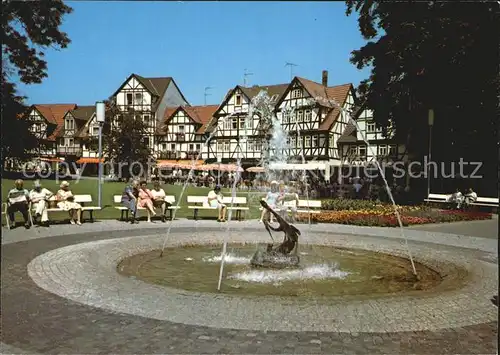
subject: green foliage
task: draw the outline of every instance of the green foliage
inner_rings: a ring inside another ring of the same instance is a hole
[[[59,29],[65,14],[69,14],[73,10],[60,0],[42,1],[22,1],[4,0],[2,4],[2,98],[2,169],[5,165],[5,159],[26,160],[29,156],[28,151],[38,145],[37,139],[29,132],[29,122],[19,119],[20,115],[25,113],[26,108],[24,104],[25,97],[16,94],[16,86],[9,77],[13,76],[25,84],[40,83],[47,75],[47,62],[43,59],[44,55],[43,48],[66,48],[70,41],[66,34]]]
[[[358,93],[369,109],[373,110],[376,123],[385,129],[391,122],[396,132],[396,138],[407,145],[414,160],[428,153],[429,131],[427,124],[427,111],[434,108],[435,120],[433,131],[433,161],[440,161],[483,161],[482,175],[496,178],[498,143],[498,101],[497,92],[499,84],[498,55],[499,32],[498,4],[494,2],[383,2],[355,0],[347,0],[347,15],[357,12],[360,32],[368,42],[361,48],[352,52],[351,62],[358,68],[372,66],[371,75],[359,85]]]
[[[145,141],[145,138],[148,134],[146,124],[140,119],[136,118],[134,112],[125,112],[116,107],[111,101],[107,101],[106,122],[110,122],[110,130],[104,137],[103,150],[108,159],[115,164],[123,163],[122,176],[128,177],[130,173],[137,175],[141,170],[140,165],[144,169],[143,172],[147,174],[146,167],[152,157],[152,150]],[[128,168],[132,167],[132,171]]]

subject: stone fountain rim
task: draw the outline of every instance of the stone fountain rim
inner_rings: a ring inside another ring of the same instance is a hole
[[[211,327],[262,330],[301,331],[381,331],[413,331],[470,325],[496,320],[496,309],[491,309],[490,293],[498,288],[498,280],[485,263],[478,263],[473,256],[466,263],[463,257],[455,261],[471,266],[474,271],[474,279],[459,291],[424,298],[406,297],[375,299],[360,301],[335,302],[330,305],[314,305],[302,303],[298,318],[296,303],[286,303],[279,297],[272,297],[275,301],[259,298],[259,302],[240,297],[202,293],[194,294],[190,292],[151,284],[119,275],[116,269],[117,260],[139,252],[128,247],[120,250],[119,245],[135,240],[150,250],[157,249],[161,236],[156,234],[151,236],[132,237],[103,240],[72,245],[50,251],[32,260],[28,266],[28,274],[38,286],[50,292],[71,300],[107,310],[163,320]],[[88,272],[88,267],[97,268],[100,272],[87,274],[83,282],[91,282],[85,286],[75,285],[67,270],[51,267],[48,271],[42,267],[63,257],[63,263],[76,256],[75,250],[79,250],[82,260],[74,259],[69,265],[75,269],[80,261],[88,262],[79,269]],[[373,305],[378,312],[379,322],[346,324],[359,317],[358,312],[363,309],[369,314],[374,312]],[[378,239],[376,244],[400,244],[397,239]],[[449,304],[448,310],[453,313],[452,319],[441,315],[445,304]],[[339,324],[325,316],[333,314],[345,320]],[[419,245],[411,248],[432,252],[435,248]],[[193,243],[189,239],[183,242],[171,240],[169,246]],[[114,251],[119,251],[112,261],[106,258]],[[101,288],[95,288],[92,281],[101,281]],[[124,290],[134,292],[131,299],[128,293],[120,293]],[[472,295],[476,304],[475,309],[471,309]],[[453,258],[452,253],[445,253],[446,259]],[[111,250],[102,249],[103,245],[112,246]],[[267,312],[274,313],[280,314],[270,318]],[[396,315],[393,311],[394,307],[401,309]],[[204,236],[202,241],[213,243]],[[92,248],[83,252],[82,246]],[[316,313],[317,317],[311,319],[311,313]],[[410,317],[424,319],[417,322]],[[351,233],[345,238],[354,239]],[[185,233],[175,232],[178,237]],[[222,242],[224,238],[219,238],[216,243]],[[206,312],[213,314],[204,318]],[[201,238],[195,238],[198,245]],[[372,241],[374,236],[366,236]],[[225,314],[221,321],[221,312]],[[97,250],[91,250],[97,245]],[[250,309],[250,314],[244,309]]]

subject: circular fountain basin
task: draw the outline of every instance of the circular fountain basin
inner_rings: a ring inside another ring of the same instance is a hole
[[[416,263],[418,281],[413,275],[410,260],[396,256],[367,250],[342,248],[329,246],[301,245],[299,249],[300,266],[296,268],[282,269],[255,268],[250,266],[250,261],[256,250],[256,245],[229,245],[224,264],[224,272],[221,292],[241,296],[274,296],[310,299],[314,297],[319,299],[340,296],[360,297],[365,296],[373,297],[429,290],[440,284],[441,280],[439,273],[422,264]],[[221,245],[198,245],[164,249],[166,250],[161,258],[159,249],[130,256],[121,261],[117,267],[119,273],[150,283],[191,291],[208,293],[217,292],[217,278],[219,274],[221,257]]]

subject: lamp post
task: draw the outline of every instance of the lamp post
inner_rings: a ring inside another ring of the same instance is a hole
[[[222,158],[219,154],[219,156],[217,156],[218,168],[217,185],[221,186],[220,185],[220,167]]]
[[[96,102],[96,120],[99,126],[98,133],[98,206],[102,208],[102,149],[102,129],[105,119],[105,106],[104,102]]]
[[[427,174],[428,174],[427,179],[427,196],[429,196],[430,192],[430,166],[431,158],[432,138],[432,129],[434,122],[434,110],[429,108],[428,112],[428,116],[429,136],[428,159],[428,163]]]

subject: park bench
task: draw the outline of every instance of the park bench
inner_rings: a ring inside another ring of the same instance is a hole
[[[101,210],[101,207],[97,206],[89,206],[85,204],[92,204],[92,196],[89,194],[84,194],[80,195],[74,195],[74,201],[82,206],[82,211],[81,220],[84,221],[84,212],[87,211],[89,212],[90,221],[94,222],[93,212],[97,210]],[[62,212],[65,211],[57,206],[57,200],[55,195],[48,199],[48,203],[47,212]],[[36,208],[30,201],[29,206],[29,210],[33,212]],[[32,213],[29,214],[31,224],[33,225]]]
[[[302,213],[307,213],[316,214],[321,212],[322,202],[321,200],[299,200],[298,203],[298,208],[297,212]]]
[[[236,220],[242,220],[242,211],[247,211],[250,209],[247,205],[247,197],[234,197],[234,202],[232,197],[223,197],[223,202],[227,207],[227,211],[231,210],[236,211]],[[198,221],[199,210],[217,210],[216,206],[215,208],[208,205],[208,196],[187,196],[187,204],[193,204],[188,206],[189,209],[193,209],[193,218]]]
[[[122,204],[122,195],[114,195],[114,203],[120,205],[114,207],[121,212],[120,219],[121,221],[128,220],[129,216],[129,209]],[[170,220],[173,218],[173,210],[180,208],[174,204],[176,199],[174,195],[166,195],[164,200],[172,205],[168,207]],[[147,216],[149,223],[151,220],[151,215],[149,210],[143,207],[137,207],[137,215],[141,211],[147,211]],[[125,219],[124,217],[125,214]]]
[[[440,194],[436,194],[430,193],[426,199],[424,199],[425,202],[440,203],[449,203],[449,200],[451,195]]]
[[[476,201],[470,204],[473,205],[480,206],[493,207],[498,208],[499,202],[499,198],[498,198],[478,197]]]

